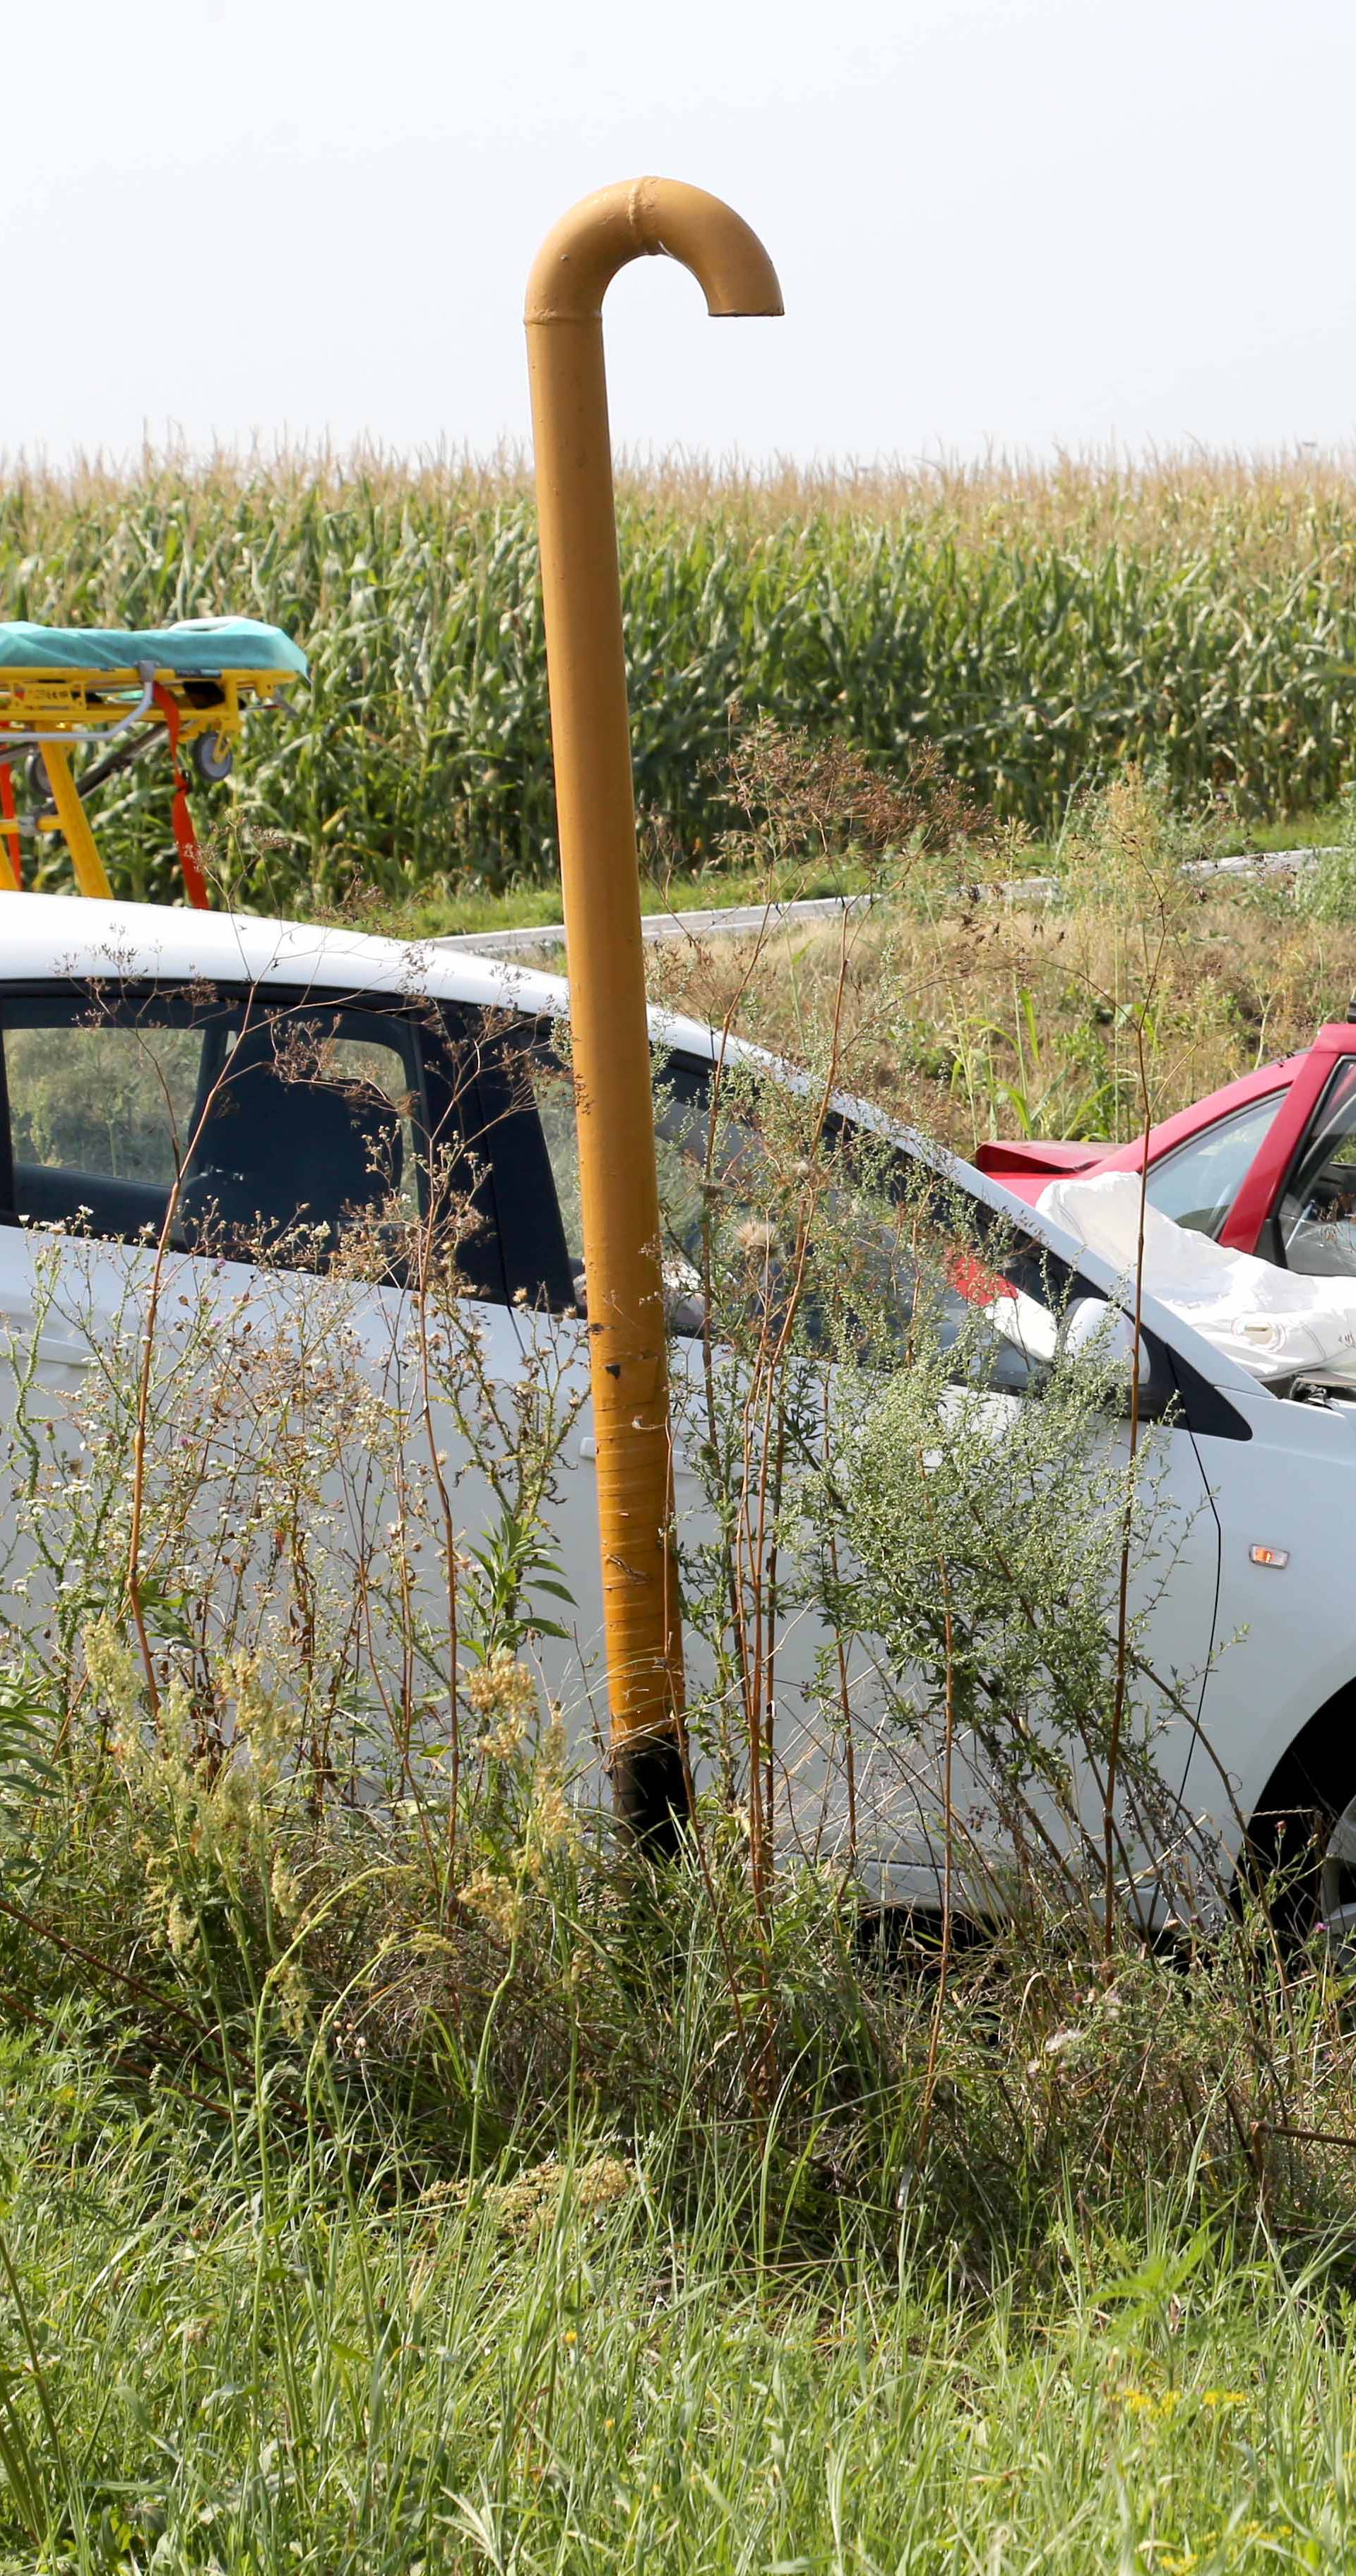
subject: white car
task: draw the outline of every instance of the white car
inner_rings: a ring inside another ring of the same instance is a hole
[[[73,1387],[149,1289],[171,1190],[180,1192],[159,1310],[164,1331],[200,1297],[238,1314],[252,1271],[232,1250],[233,1225],[274,1238],[270,1295],[302,1242],[297,1274],[315,1280],[358,1220],[428,1206],[430,1161],[457,1172],[479,1223],[462,1248],[466,1307],[486,1399],[508,1405],[545,1348],[565,1392],[552,1517],[577,1682],[565,1695],[572,1724],[597,1728],[600,1620],[596,1520],[569,1121],[546,1120],[511,1066],[524,1043],[544,1046],[568,1003],[562,982],[466,953],[238,916],[24,895],[0,904],[0,1328],[12,1373],[36,1336],[36,1377],[56,1394]],[[1348,1608],[1348,1517],[1356,1500],[1356,1407],[1339,1388],[1264,1386],[1146,1296],[1144,1410],[1158,1414],[1160,1505],[1175,1526],[1173,1564],[1154,1590],[1149,1662],[1194,1682],[1157,1755],[1164,1777],[1235,1861],[1250,1826],[1264,1848],[1273,1810],[1314,1808],[1324,1819],[1315,1884],[1329,1929],[1356,1922],[1356,1617]],[[947,1167],[960,1190],[1044,1243],[1075,1288],[1103,1300],[1117,1292],[1108,1268],[976,1170]],[[936,1900],[936,1862],[889,1823],[888,1800],[862,1868],[887,1899]],[[722,1041],[709,1027],[657,1016],[654,1031],[681,1092],[700,1111]],[[395,1281],[363,1291],[361,1328],[374,1350],[398,1348],[409,1291]],[[483,1490],[445,1420],[438,1435],[469,1547]],[[677,1298],[674,1374],[699,1366],[701,1317]],[[287,1080],[286,1052],[321,1042],[326,1079]],[[817,1848],[840,1813],[819,1763]],[[679,1521],[698,1495],[680,1450],[677,1481]],[[1107,1455],[1124,1450],[1126,1425],[1107,1413]],[[791,1722],[778,1759],[797,1772]],[[1010,1400],[1021,1402],[1021,1355],[1015,1349]],[[931,1151],[901,1134],[901,1156]]]

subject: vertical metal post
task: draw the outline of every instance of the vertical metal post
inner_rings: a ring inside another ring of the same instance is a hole
[[[71,771],[68,753],[64,745],[48,740],[42,743],[42,757],[61,830],[69,849],[80,895],[112,900],[112,891]]]
[[[601,312],[610,279],[634,257],[667,253],[696,275],[712,315],[780,315],[778,279],[756,235],[720,200],[678,182],[644,179],[607,188],[577,204],[546,239],[530,274],[526,306],[548,668],[571,1014],[615,1802],[623,1821],[649,1849],[673,1849],[686,1804],[680,1732],[683,1697],[682,1641],[671,1547],[672,1471],[658,1199],[629,727]]]

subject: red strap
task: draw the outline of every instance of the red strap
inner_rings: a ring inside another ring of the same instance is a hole
[[[152,688],[152,701],[164,718],[170,742],[173,783],[172,823],[183,876],[190,904],[199,909],[209,908],[209,896],[202,870],[201,857],[188,802],[186,783],[179,764],[178,753],[180,714],[173,694],[158,682]]]
[[[0,755],[0,816],[10,825],[17,824],[17,811],[10,763]],[[21,846],[17,829],[3,833],[0,844],[9,860],[16,884],[22,887]]]

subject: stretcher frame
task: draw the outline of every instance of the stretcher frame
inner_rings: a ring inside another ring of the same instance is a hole
[[[173,776],[172,822],[189,903],[206,909],[208,895],[179,756],[181,745],[208,744],[209,776],[227,776],[249,701],[282,704],[281,691],[299,675],[294,669],[227,668],[194,676],[150,661],[108,670],[56,665],[0,665],[0,892],[23,891],[22,848],[26,838],[56,833],[65,839],[80,894],[110,900],[113,893],[83,800],[87,791],[128,767],[163,736],[169,741]],[[47,784],[44,809],[23,817],[16,810],[11,771],[12,754],[38,753]],[[81,745],[105,750],[79,779],[71,766],[71,751]]]

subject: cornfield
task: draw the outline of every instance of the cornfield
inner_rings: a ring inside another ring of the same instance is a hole
[[[852,738],[885,765],[929,739],[961,786],[1042,834],[1056,829],[1071,800],[1128,759],[1158,770],[1182,799],[1223,793],[1245,814],[1281,815],[1332,802],[1349,776],[1356,645],[1356,470],[1339,461],[1314,465],[1164,464],[1146,473],[1066,465],[1048,474],[890,475],[724,481],[700,469],[622,478],[622,557],[638,794],[695,866],[711,861],[726,821],[715,773],[741,709]],[[11,469],[0,486],[0,615],[54,622],[144,625],[227,609],[280,622],[311,652],[314,683],[292,716],[255,723],[233,789],[198,804],[256,900],[286,901],[304,887],[333,902],[358,885],[380,896],[549,876],[555,865],[544,658],[530,489],[521,470],[280,459],[58,477]],[[120,889],[153,895],[173,888],[164,777],[140,770],[101,806],[101,840]]]

